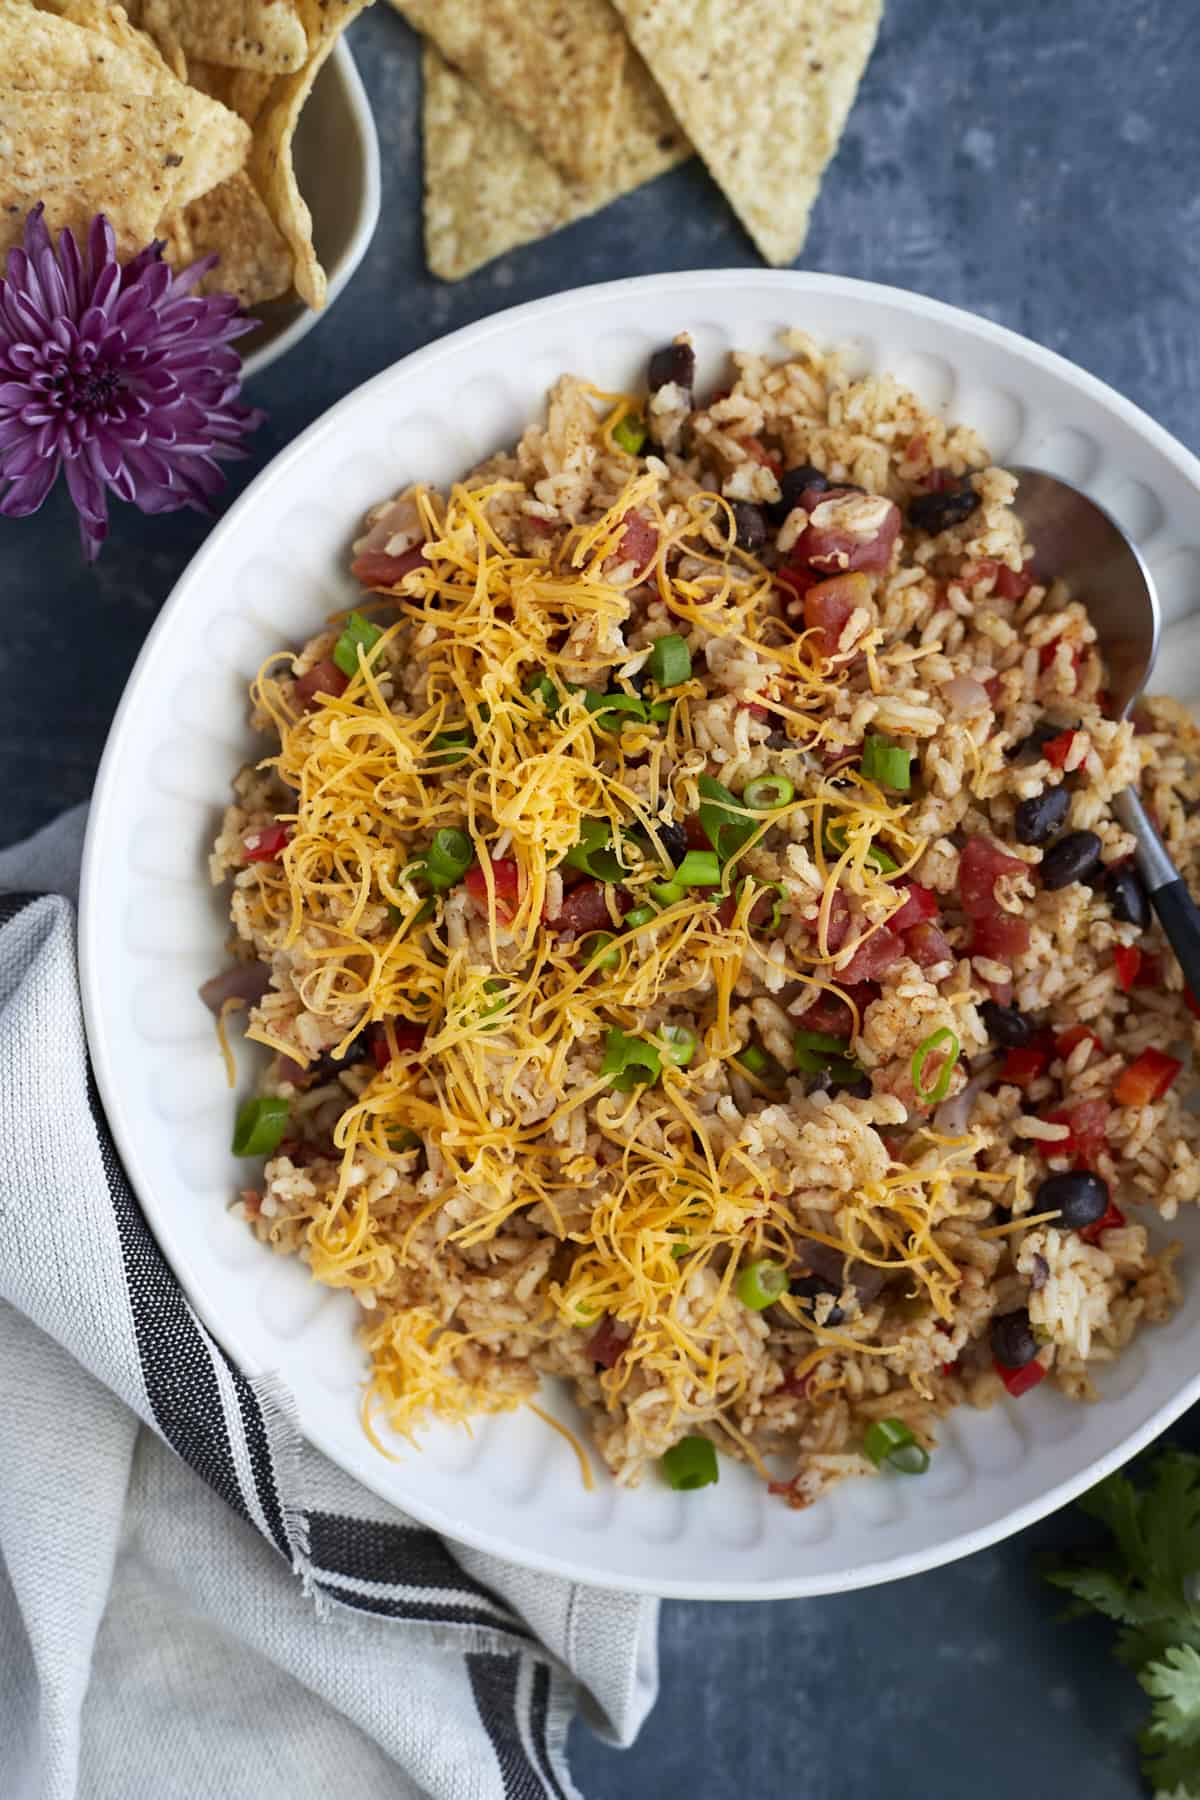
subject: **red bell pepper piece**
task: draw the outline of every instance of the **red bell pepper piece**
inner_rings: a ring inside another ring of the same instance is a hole
[[[1065,1109],[1060,1109],[1038,1115],[1044,1122],[1068,1126],[1068,1136],[1064,1139],[1039,1141],[1038,1149],[1046,1157],[1065,1156],[1074,1160],[1080,1167],[1091,1168],[1105,1145],[1109,1104],[1102,1100],[1087,1100]]]
[[[1089,1039],[1100,1052],[1104,1052],[1104,1045],[1097,1033],[1085,1025],[1076,1025],[1056,1035],[1054,1041],[1056,1053],[1063,1059],[1067,1058],[1080,1043]]]
[[[291,836],[291,826],[276,824],[247,834],[243,841],[243,854],[246,864],[278,861]]]
[[[491,871],[495,893],[497,914],[504,921],[510,920],[517,912],[520,901],[520,869],[516,859],[496,858],[491,860]],[[472,899],[486,912],[488,904],[487,880],[481,865],[477,862],[466,872],[465,885]]]
[[[1142,952],[1137,946],[1117,945],[1113,951],[1113,964],[1119,986],[1125,992],[1131,991],[1137,980],[1142,961]]]
[[[1110,1200],[1108,1207],[1104,1215],[1090,1225],[1081,1229],[1078,1234],[1084,1240],[1094,1245],[1098,1243],[1101,1235],[1108,1230],[1125,1226],[1126,1218],[1122,1211]]]
[[[1031,1046],[1009,1049],[1000,1071],[999,1079],[1001,1083],[1013,1085],[1024,1089],[1045,1072],[1050,1059],[1047,1051]]]
[[[1042,744],[1042,754],[1054,766],[1060,769],[1064,767],[1069,756],[1077,733],[1074,729],[1069,728]]]
[[[1122,1073],[1115,1084],[1113,1095],[1118,1104],[1126,1106],[1137,1106],[1150,1104],[1162,1098],[1170,1088],[1183,1067],[1182,1062],[1151,1047],[1147,1047]]]
[[[1019,1368],[1010,1368],[993,1357],[993,1366],[1003,1382],[1009,1394],[1014,1397],[1019,1397],[1040,1383],[1048,1373],[1046,1367],[1036,1358]]]

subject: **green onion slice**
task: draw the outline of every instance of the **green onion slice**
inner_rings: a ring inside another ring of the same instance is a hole
[[[664,906],[669,906],[685,898],[688,890],[677,881],[673,880],[669,882],[651,884],[649,890],[654,899]]]
[[[836,823],[830,823],[825,830],[826,854],[842,855],[847,847],[847,836],[844,826]],[[867,850],[865,860],[883,873],[895,872],[900,865],[876,843],[872,843]]]
[[[846,1056],[847,1040],[829,1034],[805,1030],[796,1030],[793,1041],[795,1049],[823,1053],[827,1056],[842,1058]]]
[[[918,1441],[910,1427],[896,1417],[873,1422],[865,1434],[863,1449],[866,1455],[878,1468],[885,1464],[901,1473],[915,1475],[924,1473],[930,1465],[930,1454]]]
[[[460,881],[473,861],[475,853],[471,839],[465,832],[452,828],[443,828],[436,832],[429,847],[422,871],[435,889],[439,891],[452,887]]]
[[[875,734],[868,734],[865,739],[861,761],[861,773],[868,779],[876,781],[897,791],[908,792],[911,787],[911,769],[912,753],[893,744],[885,737]]]
[[[654,1045],[613,1028],[607,1032],[605,1053],[601,1065],[601,1074],[613,1077],[611,1084],[615,1091],[628,1092],[637,1086],[649,1084],[657,1080],[661,1073],[661,1054]]]
[[[645,423],[639,415],[629,413],[613,427],[612,434],[613,441],[624,451],[630,455],[635,456],[639,454],[646,440],[647,433]]]
[[[689,850],[682,859],[672,878],[673,882],[683,887],[718,886],[721,880],[720,864],[716,851]]]
[[[754,1075],[762,1075],[770,1067],[770,1059],[762,1048],[754,1043],[748,1043],[741,1051],[736,1054],[733,1060],[748,1072]]]
[[[429,748],[430,759],[445,767],[450,767],[466,759],[472,746],[472,741],[465,727],[461,727],[457,729],[436,734],[431,741]]]
[[[792,800],[795,791],[793,783],[782,775],[768,775],[751,780],[742,791],[742,801],[747,806],[759,809],[775,809],[786,805]]]
[[[564,857],[564,863],[603,882],[619,881],[625,870],[613,842],[612,826],[606,818],[589,818],[582,821],[579,841]]]
[[[953,1070],[960,1053],[960,1042],[950,1027],[942,1027],[925,1039],[918,1047],[912,1058],[911,1071],[914,1093],[921,1104],[938,1104],[945,1098],[948,1091]],[[945,1055],[933,1084],[927,1088],[923,1081],[925,1067],[931,1056],[937,1055],[944,1047]]]
[[[751,1310],[761,1311],[781,1298],[788,1288],[788,1270],[781,1264],[765,1259],[750,1264],[741,1270],[735,1283],[735,1293],[740,1302]]]
[[[757,830],[758,821],[747,817],[737,797],[713,777],[703,773],[697,782],[701,800],[698,811],[701,828],[722,863],[728,861]]]
[[[386,1140],[389,1148],[395,1153],[403,1153],[419,1146],[421,1141],[417,1133],[408,1128],[392,1128],[387,1131]]]
[[[655,641],[645,666],[650,677],[662,688],[674,687],[688,680],[692,672],[692,663],[690,649],[682,636],[676,633],[663,636]]]
[[[627,930],[635,930],[657,918],[657,908],[647,905],[641,905],[634,908],[624,916],[623,924]]]
[[[659,1040],[662,1046],[662,1055],[667,1062],[678,1067],[686,1067],[692,1060],[696,1050],[698,1041],[696,1032],[687,1027],[664,1025],[659,1032]]]
[[[827,1054],[799,1048],[794,1053],[795,1068],[807,1074],[827,1073],[835,1086],[852,1085],[862,1079],[865,1072],[861,1066],[844,1058],[831,1058]]]
[[[586,965],[593,969],[612,969],[620,963],[620,952],[613,933],[604,931],[595,931],[584,937],[578,947]]]
[[[618,731],[626,724],[661,723],[669,719],[671,708],[668,702],[648,703],[638,695],[619,690],[608,692],[584,690],[585,707],[600,728],[605,730]]]
[[[364,657],[368,656],[383,634],[381,629],[370,622],[360,612],[352,611],[333,649],[333,659],[338,668],[350,678],[359,672],[358,650],[361,646]]]
[[[717,1482],[719,1478],[716,1450],[711,1441],[705,1437],[691,1436],[681,1440],[664,1453],[660,1465],[665,1479],[670,1487],[678,1491],[691,1491]]]
[[[246,1100],[237,1113],[232,1143],[233,1153],[240,1157],[260,1156],[269,1154],[276,1149],[283,1137],[287,1126],[289,1109],[287,1100],[281,1097],[262,1097]]]

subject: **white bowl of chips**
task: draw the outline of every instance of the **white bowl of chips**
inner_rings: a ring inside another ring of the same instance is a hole
[[[102,0],[1,0],[0,61],[5,94],[0,182],[0,257],[20,242],[29,210],[40,204],[51,232],[69,228],[82,243],[93,215],[106,214],[123,261],[159,239],[171,264],[181,269],[215,253],[218,263],[204,278],[203,289],[228,291],[263,322],[243,349],[250,374],[291,346],[347,281],[369,242],[379,211],[379,154],[369,104],[341,34],[368,0],[129,0],[125,7]]]

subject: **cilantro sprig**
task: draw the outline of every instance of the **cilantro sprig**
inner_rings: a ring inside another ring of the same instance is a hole
[[[1108,1477],[1081,1500],[1080,1507],[1108,1527],[1114,1541],[1112,1549],[1046,1568],[1047,1579],[1074,1597],[1070,1617],[1099,1612],[1120,1627],[1114,1654],[1133,1671],[1152,1703],[1149,1723],[1139,1735],[1143,1771],[1158,1800],[1200,1800],[1200,1456],[1169,1448],[1150,1464],[1148,1486],[1140,1487],[1121,1474]]]

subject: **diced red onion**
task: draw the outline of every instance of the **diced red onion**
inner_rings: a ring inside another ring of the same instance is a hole
[[[270,967],[262,962],[239,962],[206,981],[199,989],[199,996],[214,1014],[219,1014],[222,1006],[228,999],[237,998],[252,1006],[260,1002],[270,985]]]
[[[943,685],[941,691],[953,713],[967,715],[982,711],[990,705],[988,695],[984,685],[968,675],[958,674]]]

